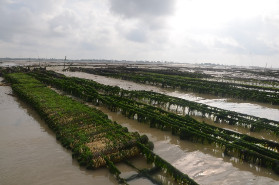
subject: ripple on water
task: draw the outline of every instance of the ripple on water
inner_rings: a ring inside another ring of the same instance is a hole
[[[227,110],[234,111],[245,114],[261,117],[273,120],[279,121],[279,106],[275,106],[267,104],[262,103],[250,102],[242,102],[236,99],[218,98],[214,96],[210,95],[204,95],[192,93],[189,93],[181,91],[163,88],[160,88],[155,86],[140,84],[124,80],[117,79],[96,75],[80,72],[59,72],[67,76],[77,77],[94,80],[95,81],[102,84],[114,86],[118,86],[121,88],[128,90],[139,90],[152,91],[184,99],[201,103]]]
[[[1,181],[5,184],[18,184],[19,181],[22,184],[97,184],[116,184],[114,179],[107,170],[102,169],[94,171],[89,171],[79,167],[75,160],[72,160],[71,153],[64,149],[56,140],[52,132],[29,110],[21,104],[13,100],[10,104],[10,112],[14,113],[12,117],[5,112],[0,111],[0,119],[5,119],[2,117],[7,117],[5,123],[1,121],[0,128],[0,165]],[[211,147],[202,145],[179,140],[177,136],[173,136],[168,132],[164,132],[157,129],[150,129],[148,125],[142,124],[132,120],[129,120],[120,115],[107,111],[106,113],[114,120],[126,126],[131,130],[138,131],[142,134],[146,134],[154,143],[155,147],[154,151],[185,173],[192,177],[200,184],[261,184],[278,184],[279,180],[277,176],[269,174],[267,170],[263,169],[259,172],[253,169],[247,164],[237,164],[232,162],[228,159],[220,158],[220,153],[214,154]],[[139,179],[130,184],[149,184],[150,182],[145,179]],[[8,96],[4,98],[12,98],[14,97]],[[129,176],[129,170],[125,171]]]
[[[19,184],[24,185],[46,185],[57,184],[62,185],[79,184],[83,185],[92,184],[118,184],[106,169],[102,169],[93,171],[89,171],[79,167],[76,161],[72,159],[71,152],[63,148],[60,143],[56,141],[55,135],[48,128],[34,112],[27,107],[24,103],[16,101],[16,98],[8,95],[5,93],[11,91],[10,87],[5,87],[1,86],[0,89],[0,158],[0,184],[11,185],[15,185]]]
[[[200,184],[208,185],[215,184],[221,185],[234,184],[241,184],[245,185],[250,183],[251,179],[254,179],[251,184],[258,184],[263,183],[271,185],[279,183],[279,177],[268,170],[263,168],[253,167],[246,163],[235,162],[228,157],[222,157],[222,150],[210,145],[202,145],[202,144],[179,140],[178,136],[173,136],[170,132],[162,131],[154,128],[150,128],[147,124],[139,123],[134,120],[130,120],[116,113],[111,112],[102,107],[100,109],[104,112],[109,115],[110,119],[116,121],[127,128],[131,131],[136,131],[142,134],[146,134],[150,140],[154,143],[154,152],[183,172],[188,175]]]

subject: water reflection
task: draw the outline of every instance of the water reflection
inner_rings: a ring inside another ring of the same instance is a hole
[[[99,184],[118,184],[113,176],[105,169],[90,171],[78,166],[77,161],[72,159],[71,152],[62,147],[56,139],[54,134],[45,124],[34,111],[30,109],[27,105],[13,97],[8,95],[11,91],[10,87],[1,87],[0,89],[0,147],[0,175],[1,177],[0,184],[5,184],[9,185],[18,184],[28,185],[51,184],[74,184],[72,185],[83,184],[85,185],[94,183]]]
[[[54,134],[45,124],[34,111],[30,110],[28,106],[12,97],[4,93],[10,91],[9,87],[1,87],[0,94],[0,113],[1,122],[5,120],[0,126],[0,144],[1,152],[0,157],[1,181],[5,184],[15,184],[22,182],[21,184],[90,184],[94,183],[99,184],[117,184],[114,177],[105,169],[90,171],[82,167],[79,167],[76,161],[72,159],[70,152],[62,147],[56,140]],[[100,107],[102,111],[109,115],[111,119],[120,123],[124,126],[128,127],[130,131],[137,131],[141,134],[146,134],[154,144],[154,151],[169,162],[201,184],[278,184],[279,180],[278,176],[266,169],[257,167],[246,163],[241,163],[236,160],[222,156],[222,151],[214,146],[182,141],[177,136],[172,136],[170,132],[164,132],[155,128],[151,128],[147,125],[133,120],[129,120],[118,113],[113,113],[104,108]],[[125,165],[120,163],[116,165],[122,170],[124,176],[136,172]],[[129,184],[150,184],[148,180],[141,178]],[[133,163],[137,166],[145,167],[146,164],[139,160],[134,160]],[[169,184],[161,174],[153,176]],[[7,105],[9,111],[4,111]],[[2,88],[8,89],[4,92]]]
[[[111,78],[106,77],[102,76],[79,72],[64,72],[58,71],[62,73],[67,76],[77,77],[94,80],[95,81],[102,84],[114,86],[118,86],[124,89],[129,90],[141,90],[152,91],[184,99],[220,108],[241,113],[255,116],[269,119],[279,121],[279,106],[272,105],[263,103],[259,103],[247,101],[241,101],[236,99],[226,98],[218,98],[212,95],[205,95],[185,92],[177,90],[161,88],[149,85],[140,84],[128,81]]]
[[[279,181],[279,177],[270,170],[249,164],[245,162],[241,162],[234,158],[224,157],[221,149],[212,145],[204,145],[199,143],[195,143],[180,140],[177,136],[173,136],[170,132],[159,130],[155,128],[151,128],[146,124],[137,122],[136,120],[131,120],[124,117],[118,113],[111,112],[107,109],[103,107],[98,108],[108,115],[110,119],[116,121],[129,129],[129,131],[136,131],[142,134],[146,134],[154,144],[154,152],[159,155],[180,170],[188,175],[200,184],[231,184],[231,182],[242,184],[249,184],[251,179],[254,179],[252,183],[260,183],[264,182],[268,184],[277,184]]]

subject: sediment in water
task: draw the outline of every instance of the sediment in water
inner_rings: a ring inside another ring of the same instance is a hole
[[[222,129],[202,123],[200,123],[195,120],[188,117],[183,117],[164,111],[160,109],[119,96],[116,96],[112,93],[119,92],[119,88],[106,86],[105,90],[109,92],[104,95],[98,94],[97,89],[99,90],[103,87],[99,84],[98,88],[92,88],[92,82],[85,80],[74,78],[68,78],[61,76],[57,79],[50,77],[43,77],[42,73],[38,78],[52,84],[66,91],[87,101],[89,101],[107,106],[111,111],[120,111],[129,118],[136,119],[141,122],[145,122],[149,123],[151,127],[159,128],[165,130],[171,130],[174,135],[179,135],[181,139],[187,139],[195,142],[210,143],[215,143],[224,148],[224,153],[231,155],[236,156],[245,161],[258,164],[272,169],[276,172],[278,172],[278,144],[270,141],[257,139],[252,137]],[[97,93],[97,96],[92,97]]]
[[[146,156],[153,156],[155,165],[167,171],[170,174],[179,182],[190,184],[196,184],[194,181],[158,156],[145,146],[148,142],[147,137],[142,137],[137,133],[132,133],[116,123],[109,120],[105,114],[98,110],[87,106],[71,99],[70,97],[62,96],[53,91],[37,80],[23,73],[6,74],[5,78],[12,83],[12,87],[15,93],[22,99],[31,105],[54,131],[61,142],[63,146],[72,150],[74,156],[79,161],[81,165],[85,165],[89,168],[97,168],[106,165],[115,176],[119,179],[121,183],[125,183],[125,180],[119,177],[120,171],[115,167],[114,163],[127,159],[142,153]]]

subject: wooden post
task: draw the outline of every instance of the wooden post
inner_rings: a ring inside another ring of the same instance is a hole
[[[65,55],[64,64],[64,69],[65,69],[66,57]]]

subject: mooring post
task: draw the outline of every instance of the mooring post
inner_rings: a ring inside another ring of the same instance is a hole
[[[64,71],[65,69],[66,57],[65,55],[64,64]]]

